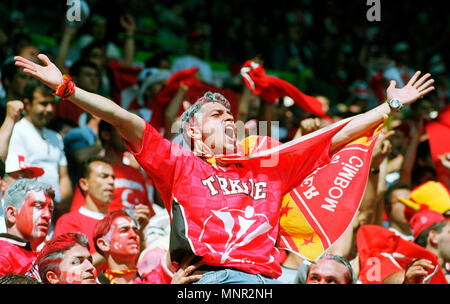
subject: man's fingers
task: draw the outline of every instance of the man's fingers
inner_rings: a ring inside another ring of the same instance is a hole
[[[33,62],[28,59],[25,58],[20,56],[15,56],[14,59],[16,63],[17,66],[17,63],[31,64],[35,64]]]
[[[421,95],[423,96],[434,90],[436,88],[433,86],[430,87],[420,92]]]
[[[416,81],[421,72],[422,71],[416,71],[416,72],[412,77],[407,84],[408,85],[414,86],[413,85]]]
[[[51,64],[51,62],[48,57],[44,54],[38,54],[37,57],[39,59],[47,66],[50,64]]]
[[[387,88],[390,89],[397,87],[396,86],[396,81],[395,80],[391,80],[390,83],[389,87]]]
[[[185,281],[182,283],[186,284],[194,282],[200,280],[202,277],[202,275],[190,275],[192,276],[185,277],[183,281]]]
[[[19,60],[15,62],[15,64],[16,66],[24,68],[24,69],[35,70],[35,64],[30,61],[26,60],[28,61],[19,61]]]
[[[424,75],[418,80],[416,81],[418,82],[413,83],[413,87],[417,88],[423,84],[423,83],[432,75],[428,73]]]
[[[417,88],[420,92],[421,91],[425,89],[433,83],[434,83],[434,79],[429,79],[429,80],[419,87]]]
[[[36,78],[39,78],[38,74],[33,70],[31,70],[27,68],[26,68],[22,71],[24,71],[24,73],[28,74]]]

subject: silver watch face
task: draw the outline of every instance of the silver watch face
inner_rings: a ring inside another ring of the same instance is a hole
[[[394,98],[393,99],[389,99],[389,104],[390,104],[392,108],[397,109],[401,108],[402,106],[401,102],[398,99]]]

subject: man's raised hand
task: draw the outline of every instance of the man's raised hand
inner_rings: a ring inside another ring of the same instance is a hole
[[[43,54],[40,54],[36,57],[44,63],[44,66],[38,64],[30,60],[20,56],[14,56],[15,65],[23,68],[25,73],[30,75],[41,81],[43,83],[53,89],[56,89],[58,85],[63,82],[62,74],[55,64],[52,63],[47,56]]]
[[[395,98],[399,99],[401,103],[405,106],[411,104],[419,98],[425,95],[435,89],[434,86],[430,85],[434,83],[434,79],[428,79],[431,75],[428,73],[419,78],[421,71],[417,71],[409,81],[403,88],[396,88],[396,82],[393,80],[390,81],[390,85],[387,89],[387,98]]]

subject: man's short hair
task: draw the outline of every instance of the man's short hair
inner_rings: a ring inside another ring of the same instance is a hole
[[[90,164],[93,162],[97,161],[102,162],[109,164],[111,164],[109,160],[102,156],[92,156],[94,157],[90,157],[82,163],[80,169],[79,174],[79,178],[88,178],[91,172]]]
[[[39,253],[37,258],[37,262],[40,276],[44,284],[50,284],[46,277],[47,274],[50,270],[59,276],[61,274],[59,266],[64,257],[65,252],[70,249],[77,244],[82,246],[89,250],[89,245],[87,236],[80,232],[67,232],[59,235],[47,242]]]
[[[82,49],[81,52],[80,57],[87,61],[90,56],[92,51],[92,50],[96,48],[101,48],[105,50],[106,50],[107,44],[107,42],[103,40],[94,40]]]
[[[38,80],[34,78],[31,78],[27,83],[24,89],[24,98],[27,98],[30,102],[30,106],[33,101],[33,95],[37,88],[38,89],[46,96],[50,96],[54,97],[52,94],[52,89],[42,83]]]
[[[82,59],[77,61],[72,64],[69,71],[72,76],[79,76],[80,73],[82,68],[84,67],[88,67],[93,69],[97,72],[99,77],[101,76],[101,72],[99,68],[96,64],[92,62],[87,60]]]
[[[223,105],[228,109],[230,109],[230,104],[229,102],[222,94],[218,93],[213,93],[209,91],[208,91],[193,104],[190,108],[183,112],[180,119],[181,121],[183,130],[187,130],[187,125],[192,121],[196,114],[200,112],[202,106],[207,103],[211,102],[215,102],[219,103]]]
[[[429,231],[436,231],[437,233],[441,233],[446,224],[450,221],[446,220],[443,220],[445,221],[442,221],[432,225],[429,227],[423,230],[415,240],[414,242],[420,246],[425,248],[427,245]]]
[[[105,139],[102,134],[104,130],[105,131],[111,134],[113,127],[111,124],[104,120],[101,120],[98,127],[98,132],[100,140],[103,146],[104,145],[106,144]]]
[[[22,178],[13,182],[8,188],[5,194],[4,201],[5,207],[12,206],[19,210],[21,209],[26,198],[31,191],[43,191],[50,197],[54,200],[55,193],[51,185],[41,182],[35,179]]]
[[[357,281],[356,275],[351,265],[346,259],[341,256],[333,254],[327,253],[326,253],[320,257],[319,260],[327,259],[335,261],[344,265],[347,269],[347,271],[344,277],[345,277],[347,285],[348,284],[356,284],[356,279]],[[306,278],[309,274],[310,267],[308,267],[307,274]]]
[[[1,80],[3,84],[5,84],[5,80],[7,80],[11,81],[16,73],[18,72],[20,68],[19,67],[15,65],[15,62],[12,57],[10,58],[8,58],[3,64],[1,68]]]
[[[105,253],[99,248],[97,244],[97,240],[106,236],[110,231],[112,224],[116,218],[121,217],[126,217],[131,218],[135,223],[137,227],[139,225],[138,224],[134,217],[128,213],[128,212],[123,209],[120,209],[113,211],[108,214],[101,220],[96,224],[93,235],[93,239],[95,248],[100,255],[105,256]]]
[[[412,190],[412,188],[410,185],[403,183],[395,183],[388,187],[385,193],[384,198],[385,204],[386,206],[390,206],[391,202],[390,201],[392,192],[398,189],[403,189]]]
[[[0,284],[40,284],[40,282],[32,277],[27,275],[9,273],[1,276],[0,277]]]
[[[190,108],[183,112],[180,118],[181,126],[181,134],[183,134],[183,138],[190,147],[193,147],[192,140],[188,137],[186,132],[188,128],[192,123],[195,116],[199,121],[200,119],[201,109],[204,104],[211,102],[216,102],[221,104],[225,106],[230,111],[230,103],[222,94],[218,93],[213,93],[208,91],[193,104]]]

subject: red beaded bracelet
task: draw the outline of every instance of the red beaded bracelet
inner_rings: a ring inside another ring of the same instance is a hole
[[[68,74],[64,74],[62,78],[63,78],[63,82],[53,91],[52,92],[53,95],[58,96],[64,100],[65,100],[71,97],[74,93],[76,85]]]

